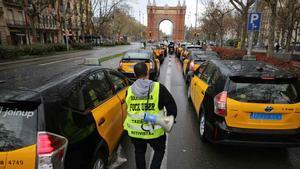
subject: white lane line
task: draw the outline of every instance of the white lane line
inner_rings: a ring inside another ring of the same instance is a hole
[[[63,62],[70,60],[75,60],[80,58],[82,57],[74,57],[76,58],[72,58],[61,60],[55,61],[42,64],[38,64],[41,66],[44,66],[53,64]]]
[[[172,62],[172,58],[169,58],[168,61],[167,69],[166,74],[166,78],[164,84],[169,91],[171,92],[171,76]],[[164,157],[161,165],[161,169],[167,169],[167,163],[168,147],[168,135],[166,132],[166,145]],[[154,150],[152,149],[151,148],[150,162],[148,168],[150,169],[150,167],[154,154]]]

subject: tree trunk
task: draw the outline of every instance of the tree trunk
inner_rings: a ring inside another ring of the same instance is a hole
[[[242,15],[243,21],[241,35],[241,49],[244,50],[246,49],[246,38],[248,33],[247,32],[247,25],[248,15],[248,11],[249,10],[245,11],[244,12]]]
[[[268,57],[272,57],[274,56],[274,52],[275,36],[275,29],[277,13],[276,14],[277,10],[277,1],[279,0],[272,0],[269,5],[271,10],[271,16],[269,18],[269,26],[268,30],[269,28],[268,39],[268,48],[267,55]]]

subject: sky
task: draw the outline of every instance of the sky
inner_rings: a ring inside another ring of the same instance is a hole
[[[129,5],[132,7],[130,14],[143,24],[147,26],[147,6],[148,0],[128,0]],[[196,0],[186,0],[186,4],[187,8],[186,12],[185,25],[189,27],[190,25],[194,26],[195,24],[196,3]],[[178,2],[178,0],[154,0],[156,1],[156,5],[160,6],[164,6],[168,3],[168,6],[177,6]],[[159,26],[161,27],[163,32],[167,34],[171,34],[172,29],[172,25],[168,22],[161,22],[163,23]],[[201,2],[203,0],[197,0],[199,1],[198,6],[198,15],[201,15],[201,11],[203,11],[204,7]],[[182,5],[184,0],[180,0],[180,1]],[[153,2],[153,0],[149,1]]]

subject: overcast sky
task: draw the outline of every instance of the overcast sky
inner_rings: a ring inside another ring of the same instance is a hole
[[[147,6],[148,0],[129,0],[129,3],[132,8],[131,15],[135,17],[136,19],[140,21],[145,25],[147,25]],[[186,14],[185,25],[188,26],[194,26],[195,22],[196,4],[196,0],[186,0],[186,4],[187,8]],[[167,4],[170,6],[177,6],[178,2],[178,0],[154,0],[156,1],[156,5],[163,6],[165,6]],[[172,33],[171,32],[172,27],[171,25],[173,24],[168,24],[168,22],[163,22],[160,27],[162,27],[164,32],[168,34]],[[199,0],[198,9],[198,15],[201,15],[201,11],[203,11],[204,7],[201,2],[201,0]],[[181,4],[183,4],[183,1],[185,0],[180,0]],[[139,17],[139,13],[141,13],[141,17]],[[153,0],[149,0],[152,2],[153,2]]]

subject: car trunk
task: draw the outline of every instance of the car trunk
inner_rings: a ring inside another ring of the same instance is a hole
[[[150,66],[150,64],[151,60],[147,59],[122,59],[121,62],[121,67],[120,67],[124,72],[129,73],[134,73],[134,65],[137,63],[141,62],[145,62],[149,70]]]
[[[299,96],[300,98],[299,86],[295,82],[291,82],[287,79],[278,80],[270,78],[271,79],[254,79],[250,78],[246,80],[237,78],[238,79],[231,79],[229,86],[226,105],[227,113],[225,120],[228,126],[231,127],[254,129],[283,130],[286,129],[298,129],[300,126],[300,107]]]

